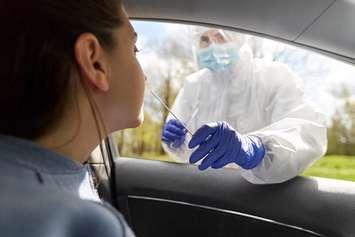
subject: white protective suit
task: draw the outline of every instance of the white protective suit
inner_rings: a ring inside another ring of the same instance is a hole
[[[270,62],[254,59],[248,46],[243,46],[240,52],[240,60],[232,70],[214,75],[209,69],[203,69],[189,76],[184,86],[180,91],[174,103],[172,110],[187,126],[193,133],[207,122],[227,121],[238,133],[258,136],[263,142],[266,152],[265,156],[258,166],[250,170],[241,169],[241,175],[250,182],[257,184],[279,183],[290,179],[301,173],[312,163],[325,154],[327,145],[326,126],[325,115],[318,111],[305,101],[302,82],[285,64]],[[184,144],[179,149],[172,149],[163,143],[164,150],[176,161],[187,163],[192,152],[187,146],[191,136],[187,137]],[[168,116],[167,121],[174,117]]]

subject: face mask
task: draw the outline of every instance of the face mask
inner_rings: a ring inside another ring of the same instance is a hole
[[[197,57],[198,63],[200,68],[208,68],[215,72],[219,72],[224,70],[236,64],[240,60],[239,49],[235,48],[235,43],[226,43],[224,44],[211,44],[209,47],[201,49],[197,52]]]

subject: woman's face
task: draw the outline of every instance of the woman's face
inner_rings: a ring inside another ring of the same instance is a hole
[[[145,85],[145,77],[140,65],[136,57],[137,49],[136,47],[137,35],[129,21],[127,14],[123,10],[122,16],[123,24],[114,32],[116,40],[116,46],[109,54],[109,61],[110,69],[109,78],[110,88],[108,92],[108,100],[105,107],[105,117],[107,129],[111,132],[122,129],[136,127],[142,123],[144,118],[143,107],[143,101]]]

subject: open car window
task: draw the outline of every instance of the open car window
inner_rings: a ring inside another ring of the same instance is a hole
[[[201,47],[201,33],[208,29],[203,27],[178,24],[143,21],[134,21],[133,24],[139,36],[138,47],[139,51],[138,58],[146,74],[149,85],[146,90],[145,103],[145,120],[141,128],[126,130],[114,134],[120,156],[141,159],[147,159],[171,162],[188,162],[188,155],[183,159],[175,158],[180,154],[171,154],[162,146],[161,135],[163,126],[167,119],[174,118],[161,103],[165,103],[169,107],[178,110],[178,117],[185,124],[191,124],[188,128],[193,134],[201,124],[225,119],[221,114],[233,116],[238,112],[233,106],[246,107],[248,103],[240,105],[240,98],[248,92],[238,90],[238,83],[232,84],[235,88],[235,95],[230,93],[225,96],[224,91],[230,90],[230,85],[225,82],[214,84],[211,78],[196,84],[192,75],[201,70],[198,60],[197,49]],[[283,65],[300,80],[295,85],[304,91],[304,100],[324,115],[328,142],[326,154],[304,171],[303,175],[323,177],[355,181],[355,69],[353,65],[347,64],[313,52],[309,50],[264,38],[238,33],[228,32],[228,37],[238,40],[243,39],[243,45],[249,49],[254,60],[261,64],[276,63]],[[244,116],[239,114],[234,127],[241,133],[250,133],[255,128],[250,128],[248,114],[243,110]],[[255,87],[259,92],[253,93],[261,96],[267,93],[273,82],[272,72],[268,81],[264,80]],[[175,104],[178,95],[190,92],[189,100],[177,109]],[[281,106],[287,99],[288,92],[282,97],[275,97],[273,106]],[[267,116],[260,116],[257,130],[267,126],[265,121]],[[185,121],[182,111],[187,111],[196,122]],[[198,90],[209,90],[203,97]],[[162,100],[160,103],[152,94],[151,90]],[[187,133],[185,146],[191,136]],[[291,83],[285,79],[280,85]],[[293,90],[290,85],[290,97]],[[278,90],[284,90],[282,86]],[[221,97],[227,99],[221,101]],[[236,165],[230,168],[238,168]],[[190,95],[195,93],[195,97]]]

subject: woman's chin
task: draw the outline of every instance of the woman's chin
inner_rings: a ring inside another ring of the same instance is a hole
[[[129,128],[136,128],[140,126],[144,121],[144,114],[142,111],[137,118],[131,122]]]
[[[136,128],[140,126],[143,123],[144,119],[144,113],[142,112],[139,114],[134,116],[130,116],[123,118],[122,117],[120,118],[113,119],[111,122],[111,126],[108,126],[109,133],[120,131],[125,129]]]

